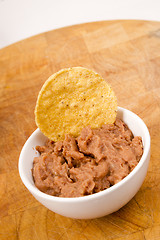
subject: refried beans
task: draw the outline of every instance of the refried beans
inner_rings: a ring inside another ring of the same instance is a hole
[[[35,184],[38,189],[47,194],[60,197],[78,197],[93,194],[108,188],[119,182],[129,174],[133,170],[140,160],[143,153],[142,137],[136,136],[134,137],[131,131],[125,123],[119,119],[116,119],[115,123],[104,125],[100,128],[96,129],[92,129],[88,126],[83,129],[78,137],[76,138],[68,134],[65,137],[63,141],[54,142],[48,139],[44,146],[37,146],[36,149],[40,154],[40,156],[34,158],[32,173]]]

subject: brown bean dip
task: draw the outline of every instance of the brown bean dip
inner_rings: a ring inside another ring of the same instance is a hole
[[[53,196],[66,197],[77,197],[84,196],[99,192],[112,186],[120,181],[128,175],[136,166],[141,158],[143,151],[142,141],[141,137],[136,136],[134,137],[131,131],[124,122],[119,119],[116,119],[115,123],[104,125],[100,128],[96,129],[92,129],[88,126],[83,129],[77,139],[70,135],[66,135],[63,141],[54,142],[50,140],[47,141],[45,146],[37,146],[36,149],[40,154],[40,156],[34,158],[32,173],[33,173],[33,177],[36,187],[43,192]]]

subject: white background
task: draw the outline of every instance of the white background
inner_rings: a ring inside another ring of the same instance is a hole
[[[134,19],[153,20],[160,21],[160,0],[0,0],[0,48],[4,47],[15,42],[34,35],[47,31],[61,27],[80,23],[103,20],[118,19]]]

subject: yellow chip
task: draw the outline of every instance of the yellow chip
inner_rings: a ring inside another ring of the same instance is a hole
[[[39,128],[45,136],[46,135],[50,140],[56,141],[64,139],[66,133],[68,133],[76,137],[84,127],[89,125],[93,128],[101,127],[103,124],[110,123],[114,123],[116,117],[117,109],[117,100],[115,94],[111,88],[101,76],[93,71],[80,67],[74,67],[70,68],[64,69],[50,76],[48,80],[44,84],[38,96],[35,111],[35,117],[36,123]]]

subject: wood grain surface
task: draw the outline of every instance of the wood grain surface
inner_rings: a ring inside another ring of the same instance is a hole
[[[13,240],[18,239],[27,240],[31,239],[44,240],[56,239],[61,240],[67,239],[102,240],[106,239],[123,240],[139,239],[148,240],[160,239],[160,22],[140,21],[104,21],[73,26],[44,33],[22,41],[0,50],[0,240]],[[151,158],[147,175],[143,184],[136,196],[125,206],[115,213],[102,218],[90,220],[76,220],[60,216],[48,210],[35,200],[21,182],[18,171],[18,158],[23,145],[27,139],[36,128],[34,117],[34,109],[37,96],[42,85],[49,76],[63,67],[83,66],[94,70],[101,74],[114,90],[118,99],[118,105],[132,110],[144,120],[149,129],[151,136]]]

